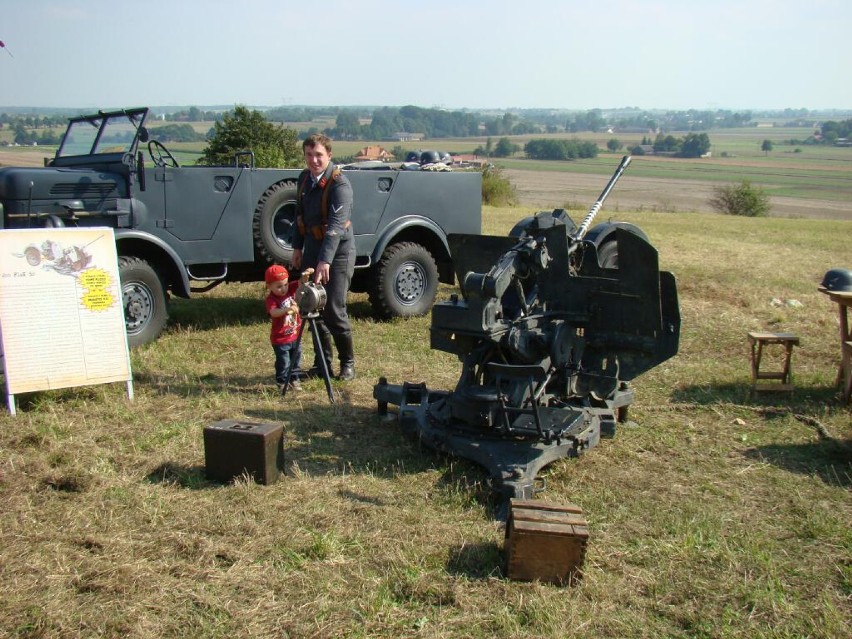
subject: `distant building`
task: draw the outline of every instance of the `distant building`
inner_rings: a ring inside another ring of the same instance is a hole
[[[394,160],[394,155],[382,147],[380,146],[371,146],[373,145],[362,148],[353,158],[357,161],[373,161],[377,160],[385,162]]]
[[[452,156],[454,166],[457,166],[482,169],[491,164],[487,158],[482,158],[473,154],[457,154]]]
[[[394,134],[394,139],[401,142],[419,141],[426,137],[424,133],[398,132]]]

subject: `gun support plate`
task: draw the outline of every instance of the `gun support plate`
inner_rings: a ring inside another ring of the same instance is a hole
[[[444,391],[429,391],[425,384],[404,383],[400,385],[389,384],[383,377],[374,387],[373,394],[378,403],[379,415],[388,415],[388,404],[398,405],[398,420],[403,432],[414,437],[433,450],[473,461],[489,472],[493,489],[507,505],[510,498],[532,499],[536,492],[535,483],[539,472],[546,466],[562,458],[574,457],[599,443],[603,423],[607,436],[614,429],[615,417],[611,410],[590,408],[564,409],[563,436],[549,443],[533,437],[517,437],[475,428],[453,419],[446,400],[451,393]]]

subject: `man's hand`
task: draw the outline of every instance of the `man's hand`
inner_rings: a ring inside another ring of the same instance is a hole
[[[320,261],[317,265],[316,274],[315,272],[314,281],[324,285],[329,282],[330,274],[330,263]]]
[[[294,270],[299,270],[302,260],[302,249],[294,249],[291,260],[291,265]]]

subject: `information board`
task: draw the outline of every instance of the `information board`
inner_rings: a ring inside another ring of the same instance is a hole
[[[15,414],[14,394],[26,392],[123,381],[127,382],[128,394],[132,399],[132,381],[114,236],[111,228],[45,228],[0,231],[0,339],[2,343],[6,392],[10,413]]]

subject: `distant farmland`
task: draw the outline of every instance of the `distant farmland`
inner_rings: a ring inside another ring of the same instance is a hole
[[[767,192],[771,200],[772,216],[852,220],[852,148],[793,145],[788,141],[806,139],[812,132],[810,128],[776,128],[718,129],[710,132],[712,158],[684,159],[637,155],[606,203],[605,211],[707,212],[712,210],[708,202],[715,186],[747,179]],[[513,157],[494,160],[516,188],[521,206],[536,210],[557,208],[586,209],[595,201],[625,150],[615,153],[602,151],[596,159],[561,162],[526,160],[521,152]],[[39,166],[56,151],[48,147],[10,147],[0,150],[0,166]],[[406,149],[430,149],[445,150],[455,154],[468,153],[487,143],[487,137],[426,140],[401,144]],[[643,140],[640,134],[622,135],[615,133],[558,134],[554,137],[594,140],[602,150],[609,139],[617,138],[626,150]],[[350,156],[369,144],[378,144],[390,149],[400,143],[384,141],[335,141],[334,155],[339,158]],[[168,144],[181,162],[192,163],[204,147],[204,143]],[[534,136],[512,136],[511,141],[521,147]],[[774,148],[769,154],[760,150],[764,139],[772,141]],[[151,124],[152,135],[156,138],[156,123]],[[200,123],[199,127],[206,130],[210,123]]]

